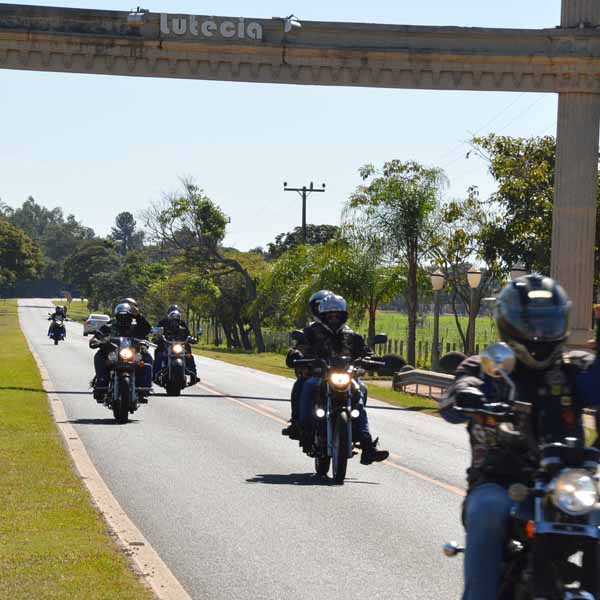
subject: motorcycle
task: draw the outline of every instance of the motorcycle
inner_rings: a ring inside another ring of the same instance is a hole
[[[66,329],[64,324],[65,316],[59,316],[48,313],[52,322],[50,326],[48,337],[54,341],[54,345],[58,345],[60,341],[63,341],[66,337]]]
[[[322,378],[322,390],[313,407],[313,423],[312,432],[304,432],[301,443],[304,453],[313,458],[316,473],[326,477],[331,467],[333,480],[337,484],[343,484],[346,476],[348,460],[356,454],[354,449],[359,443],[353,439],[352,422],[361,415],[358,405],[360,398],[360,391],[359,377],[367,371],[376,371],[386,364],[364,358],[353,359],[349,357],[332,357],[328,359],[299,359],[294,362],[295,367],[311,369],[312,374]],[[385,343],[388,337],[384,335],[377,335],[374,343]],[[295,332],[291,335],[295,340],[300,341],[301,332]]]
[[[140,349],[144,348],[147,352],[148,342],[134,338],[118,337],[112,337],[108,340],[99,342],[102,344],[108,344],[110,348],[108,352],[107,361],[109,376],[104,403],[108,408],[112,409],[115,420],[120,424],[126,424],[129,419],[129,414],[134,412],[138,409],[139,403],[143,401],[143,393],[150,390],[138,387],[136,380],[136,371],[145,365]],[[95,387],[95,378],[92,385]]]
[[[165,338],[162,334],[161,328],[156,328],[154,332],[166,350],[162,368],[157,374],[154,379],[155,383],[166,389],[167,396],[179,396],[182,390],[191,385],[193,373],[186,369],[186,352],[188,344],[196,344],[198,340],[190,336],[185,341],[169,340]]]
[[[514,504],[510,517],[505,555],[504,570],[497,600],[535,600],[600,600],[600,579],[598,575],[600,531],[600,511],[597,470],[599,465],[600,450],[586,446],[577,438],[565,438],[562,442],[541,444],[538,449],[539,463],[531,470],[530,485],[518,483],[512,485],[507,492]],[[465,414],[471,415],[496,429],[498,443],[508,449],[523,450],[531,447],[531,438],[520,428],[531,413],[531,404],[515,398],[515,387],[508,375],[515,367],[515,355],[506,344],[493,344],[482,354],[482,368],[485,373],[505,383],[508,390],[508,402],[491,402],[479,410],[462,409]],[[445,555],[451,557],[463,553],[466,549],[451,541],[443,547]]]

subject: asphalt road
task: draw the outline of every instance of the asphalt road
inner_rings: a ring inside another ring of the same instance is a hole
[[[314,476],[312,461],[303,455],[295,443],[281,436],[282,421],[288,419],[291,380],[203,358],[196,358],[202,383],[189,389],[179,398],[165,397],[160,388],[125,426],[116,425],[109,410],[94,401],[88,386],[93,374],[92,353],[78,323],[67,323],[68,338],[56,348],[47,337],[49,300],[23,300],[20,307],[24,331],[45,366],[94,464],[121,505],[193,598],[228,599],[419,599],[454,600],[460,597],[463,561],[445,559],[440,549],[444,541],[464,538],[459,519],[468,454],[466,434],[462,426],[451,426],[438,419],[371,401],[369,411],[372,432],[392,454],[388,463],[360,466],[358,455],[350,462],[345,486],[335,486]]]

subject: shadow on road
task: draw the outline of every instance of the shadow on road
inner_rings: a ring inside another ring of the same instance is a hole
[[[431,411],[434,410],[430,407],[419,407],[415,406],[409,407],[384,406],[378,406],[368,405],[368,410],[380,410],[391,411],[414,412]]]
[[[241,396],[236,395],[218,394],[190,394],[184,392],[179,398],[216,398],[233,399],[248,400],[267,401],[284,402],[289,403],[290,399],[263,397]],[[169,397],[164,391],[159,393],[153,393],[151,397]]]
[[[275,485],[317,486],[328,486],[335,485],[332,479],[320,476],[314,473],[293,473],[291,474],[258,474],[252,478],[246,479],[246,483],[257,483]],[[354,484],[381,485],[376,482],[361,481],[350,478],[345,480],[346,484]]]
[[[66,421],[69,423],[77,425],[109,425],[116,426],[118,425],[112,417],[103,419],[97,418],[85,418]],[[140,421],[131,419],[127,424],[127,425],[140,423],[138,422]]]

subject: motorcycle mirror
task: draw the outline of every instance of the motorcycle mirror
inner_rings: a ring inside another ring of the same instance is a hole
[[[164,328],[162,327],[153,327],[152,330],[152,334],[155,335],[163,335],[164,331]]]
[[[292,339],[296,342],[301,343],[305,342],[305,337],[304,332],[299,330],[294,330],[296,331],[292,331],[290,335]]]
[[[512,349],[505,343],[496,343],[487,347],[481,355],[481,364],[483,372],[488,375],[495,378],[499,378],[510,373],[514,370],[516,363],[516,356]]]
[[[388,338],[386,334],[382,333],[383,334],[377,334],[374,338],[374,345],[382,344],[386,344],[388,340]]]

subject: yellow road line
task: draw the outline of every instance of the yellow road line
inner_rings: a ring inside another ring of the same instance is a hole
[[[462,489],[407,467],[396,461],[401,460],[400,456],[391,452],[389,457],[394,459],[394,461],[386,460],[382,464],[400,471],[406,474],[436,486],[455,495],[462,497],[466,495],[465,491]],[[261,408],[228,395],[212,386],[202,382],[199,386],[226,399],[265,417],[269,418],[283,425],[287,425],[287,421],[281,418],[269,409]]]

